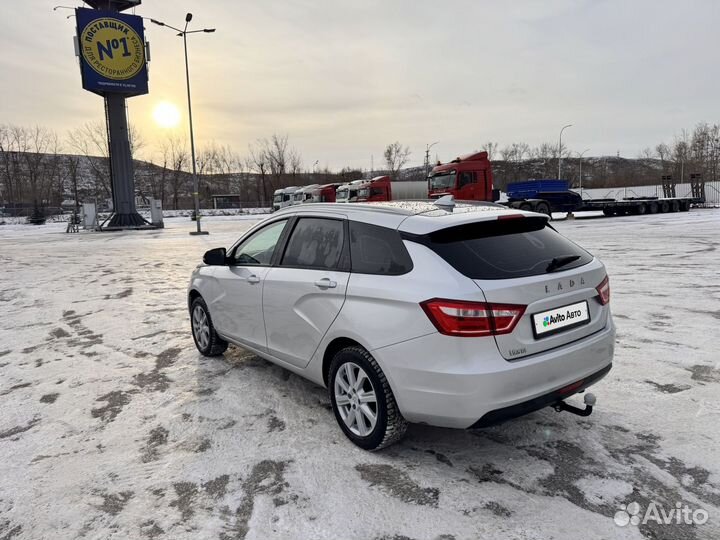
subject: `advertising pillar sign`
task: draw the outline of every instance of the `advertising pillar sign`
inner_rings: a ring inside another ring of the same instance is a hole
[[[148,80],[143,22],[141,17],[116,12],[83,8],[78,8],[76,11],[81,61],[81,69],[83,88],[104,96],[106,92],[120,93],[130,96],[148,93]]]
[[[145,228],[152,226],[136,212],[134,175],[125,102],[126,98],[148,93],[148,74],[143,21],[142,17],[120,13],[121,10],[141,3],[113,0],[106,0],[93,4],[104,9],[76,8],[76,16],[81,74],[83,88],[104,98],[108,135],[108,141],[113,207],[113,213],[103,224],[103,229]],[[85,2],[93,6],[91,1]]]

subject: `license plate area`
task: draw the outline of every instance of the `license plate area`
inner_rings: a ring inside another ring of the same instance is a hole
[[[580,302],[537,313],[532,316],[532,321],[533,333],[536,339],[540,339],[590,323],[589,305],[587,301]]]

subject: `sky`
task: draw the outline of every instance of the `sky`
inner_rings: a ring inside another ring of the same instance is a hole
[[[188,41],[196,144],[200,148],[212,143],[229,146],[242,155],[259,138],[286,133],[309,170],[315,162],[330,169],[379,167],[385,146],[397,140],[411,149],[410,166],[423,163],[426,145],[436,143],[430,155],[444,161],[481,148],[489,141],[500,144],[557,142],[561,127],[572,124],[563,134],[563,144],[587,156],[616,155],[635,157],[644,148],[667,140],[700,122],[720,122],[720,70],[717,63],[720,46],[720,3],[716,0],[497,0],[365,0],[359,3],[340,0],[145,0],[135,13],[182,27],[186,11],[195,14],[190,28],[215,27],[216,33],[191,35]],[[71,10],[52,9],[60,0],[0,0],[0,97],[0,124],[42,125],[64,134],[73,127],[104,120],[102,98],[82,89],[78,64],[73,52],[74,18]],[[171,31],[146,22],[146,39],[151,43],[150,94],[128,99],[130,121],[140,130],[146,142],[142,157],[153,158],[163,138],[188,134],[182,40]],[[172,102],[181,112],[180,124],[174,129],[159,128],[152,113],[160,102]]]

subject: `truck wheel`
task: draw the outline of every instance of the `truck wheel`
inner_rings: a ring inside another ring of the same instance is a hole
[[[680,205],[679,201],[675,201],[677,200],[671,202],[670,209],[671,212],[676,212],[680,211]]]
[[[197,297],[193,302],[190,309],[191,323],[192,333],[195,344],[199,352],[205,356],[219,356],[227,349],[228,343],[218,336],[215,330],[206,304],[202,297]]]
[[[332,361],[330,368],[328,389],[333,410],[337,421],[344,434],[356,445],[366,450],[374,451],[379,450],[400,440],[405,433],[408,425],[407,421],[402,417],[389,384],[379,365],[368,351],[358,346],[352,346],[343,349],[336,354]]]
[[[615,214],[615,210],[614,207],[606,207],[604,208],[603,209],[603,214],[606,216],[610,217],[614,215]]]
[[[645,215],[647,212],[647,207],[643,202],[636,207],[636,214],[639,215]]]
[[[655,214],[658,212],[659,208],[658,203],[656,202],[651,202],[648,209],[650,214]]]
[[[519,203],[518,209],[524,211],[532,211],[532,207],[530,203],[524,202],[520,204]]]
[[[667,213],[670,209],[670,204],[666,201],[661,201],[659,205],[659,209],[660,213]]]
[[[545,202],[539,202],[535,207],[535,211],[549,216],[552,220],[552,216],[549,204]]]
[[[687,201],[682,201],[680,205],[680,209],[682,212],[686,212],[690,210],[690,203]]]

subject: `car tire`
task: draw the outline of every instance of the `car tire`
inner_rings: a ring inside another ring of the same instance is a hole
[[[527,202],[522,202],[524,203],[520,203],[517,208],[522,211],[532,211],[532,206],[531,204]]]
[[[218,356],[224,353],[228,347],[228,342],[222,339],[216,332],[206,304],[202,297],[198,297],[192,302],[190,310],[191,331],[196,347],[201,354],[205,356]]]
[[[389,384],[382,370],[370,353],[360,346],[351,346],[340,350],[334,357],[330,366],[328,381],[328,390],[334,414],[339,425],[343,432],[354,444],[366,450],[377,451],[399,441],[405,434],[408,424],[400,412]],[[374,411],[374,425],[372,418]],[[373,403],[371,396],[375,398]]]

